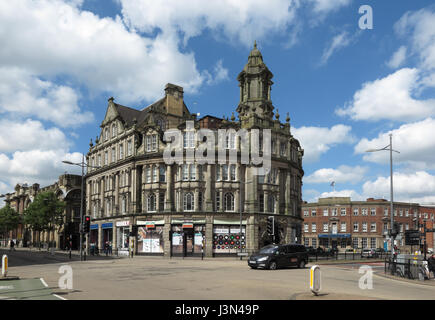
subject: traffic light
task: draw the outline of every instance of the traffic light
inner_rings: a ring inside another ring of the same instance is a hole
[[[275,227],[274,218],[273,216],[269,216],[267,219],[267,231],[268,235],[274,235]]]
[[[83,233],[84,231],[84,233],[88,233],[90,230],[90,218],[89,216],[85,216],[84,227]]]

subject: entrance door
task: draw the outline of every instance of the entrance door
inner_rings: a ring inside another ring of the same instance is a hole
[[[192,256],[194,252],[194,234],[193,229],[184,229],[183,231],[184,235],[183,240],[184,252],[184,256]]]

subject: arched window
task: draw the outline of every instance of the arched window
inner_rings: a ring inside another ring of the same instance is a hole
[[[224,198],[224,211],[234,211],[234,197],[233,193],[227,192],[229,193],[225,193]]]
[[[268,207],[268,212],[273,213],[275,212],[275,197],[273,195],[269,195],[268,198],[268,204],[267,209]]]
[[[156,197],[154,193],[152,193],[148,195],[147,203],[148,205],[147,210],[148,212],[152,212],[156,211]]]
[[[193,193],[189,192],[184,194],[183,205],[183,210],[186,211],[193,211],[194,209],[194,197]]]

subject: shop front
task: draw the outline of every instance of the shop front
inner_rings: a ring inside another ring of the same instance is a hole
[[[170,240],[171,238],[171,256],[180,256],[184,257],[195,256],[201,256],[205,253],[204,249],[205,243],[205,221],[173,221],[171,227]]]
[[[232,255],[245,251],[246,247],[246,227],[242,225],[242,230],[240,233],[240,225],[213,225],[213,256]]]
[[[108,250],[107,254],[111,254],[112,252],[113,232],[113,223],[104,223],[101,225],[102,231],[103,238],[102,236],[103,243],[102,241],[103,248],[100,248],[105,252],[104,250]]]
[[[148,255],[164,255],[164,238],[163,234],[164,226],[164,220],[159,220],[155,221],[137,221],[137,254]]]
[[[91,254],[97,252],[95,251],[98,247],[98,228],[99,228],[98,224],[92,224],[94,225],[90,225],[89,242],[90,250]]]
[[[130,221],[126,220],[127,221],[117,221],[116,223],[117,233],[116,231],[117,237],[117,253],[120,255],[128,256],[129,252],[129,243],[130,225]]]
[[[322,247],[326,248],[339,249],[339,248],[344,249],[351,246],[352,245],[351,238],[351,234],[333,233],[329,234],[319,234],[319,245]]]

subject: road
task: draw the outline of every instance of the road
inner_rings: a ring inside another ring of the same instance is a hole
[[[435,285],[424,285],[417,282],[412,283],[383,277],[376,273],[383,273],[383,266],[379,264],[372,264],[374,273],[373,280],[373,289],[359,289],[359,282],[361,275],[358,271],[361,264],[333,265],[322,265],[322,295],[314,298],[309,289],[309,268],[302,269],[254,270],[249,268],[246,262],[234,258],[186,259],[168,259],[160,257],[142,257],[115,259],[102,258],[84,262],[67,260],[57,261],[53,260],[49,263],[36,263],[35,259],[46,260],[43,256],[29,258],[23,254],[20,258],[21,262],[14,266],[14,259],[11,255],[9,274],[18,276],[22,279],[43,278],[54,293],[66,299],[131,300],[143,299],[168,300],[227,300],[244,299],[248,300],[331,299],[349,300],[372,299],[402,299],[431,300],[435,299]],[[73,275],[73,289],[59,289],[59,267],[66,264],[72,267]],[[26,265],[25,260],[30,258],[31,264]]]

